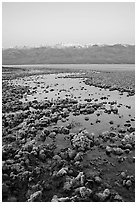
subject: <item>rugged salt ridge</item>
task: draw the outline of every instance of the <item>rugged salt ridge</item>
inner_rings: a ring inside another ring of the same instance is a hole
[[[39,86],[37,87],[29,85],[27,80],[23,79],[27,86],[19,85],[21,80],[9,81],[3,82],[3,129],[3,148],[2,152],[3,160],[3,164],[2,168],[3,172],[3,201],[26,201],[30,202],[35,201],[42,201],[63,202],[68,201],[72,202],[81,201],[128,201],[129,198],[134,200],[134,187],[135,183],[134,172],[134,165],[135,159],[134,154],[135,142],[133,108],[125,105],[124,107],[128,115],[123,117],[123,125],[115,126],[115,120],[108,131],[103,131],[98,134],[92,131],[87,131],[83,126],[79,126],[76,122],[70,120],[71,116],[76,117],[83,117],[84,124],[89,123],[91,118],[95,115],[100,118],[102,113],[109,116],[122,117],[120,112],[123,105],[115,101],[109,100],[110,96],[100,95],[98,100],[96,100],[96,94],[93,95],[94,99],[90,100],[92,95],[88,97],[83,96],[86,101],[80,102],[79,95],[75,96],[69,98],[69,93],[64,89],[59,89],[58,85],[50,87],[50,83],[48,87],[38,81],[44,76],[40,76],[37,81],[38,85],[42,86],[44,90],[48,91],[46,100],[40,99],[41,90]],[[64,92],[64,99],[58,97],[53,101],[54,91],[58,86],[58,90],[55,94],[59,93],[60,97]],[[134,92],[130,91],[125,97],[131,99]],[[36,79],[30,76],[29,80]],[[74,86],[71,91],[75,93]],[[124,124],[130,124],[130,126],[124,126]],[[112,90],[109,95],[114,94]],[[102,121],[96,125],[100,126]],[[90,82],[84,81],[89,84],[90,89]],[[59,145],[63,142],[63,146]],[[124,89],[120,91],[123,93]],[[47,98],[51,96],[50,100]],[[118,97],[124,97],[123,95]],[[128,193],[128,199],[126,196]]]

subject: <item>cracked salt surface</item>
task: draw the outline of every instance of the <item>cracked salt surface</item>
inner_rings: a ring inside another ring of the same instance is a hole
[[[78,121],[76,122],[82,125],[73,129],[73,131],[77,131],[77,128],[83,127],[87,129],[89,132],[93,132],[97,134],[101,133],[103,131],[112,129],[116,130],[118,125],[120,125],[120,127],[124,127],[125,121],[130,120],[135,117],[135,96],[127,97],[127,93],[124,92],[122,96],[118,91],[110,91],[107,89],[103,89],[93,86],[89,86],[84,83],[85,78],[76,78],[80,75],[78,73],[75,78],[70,78],[75,74],[73,73],[70,74],[66,73],[60,74],[52,74],[35,76],[31,76],[13,80],[10,82],[17,85],[30,86],[30,93],[24,95],[22,102],[32,101],[35,100],[39,101],[48,100],[56,100],[66,98],[76,99],[79,103],[83,104],[84,103],[89,103],[85,99],[91,100],[90,104],[91,103],[96,103],[105,102],[105,108],[110,109],[111,105],[108,103],[113,101],[117,103],[112,106],[118,108],[118,114],[112,114],[104,113],[104,109],[99,109],[94,112],[94,114],[88,114],[89,120],[85,120],[85,115],[80,114],[75,116],[71,112],[67,121],[62,123],[62,121],[58,121],[57,125],[66,125],[67,122]],[[135,125],[135,121],[130,121],[130,123],[133,127]],[[109,124],[110,121],[113,121],[113,124]],[[101,99],[101,97],[106,97],[105,99]]]

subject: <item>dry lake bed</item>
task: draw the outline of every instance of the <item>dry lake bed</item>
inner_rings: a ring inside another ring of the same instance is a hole
[[[77,202],[131,202],[135,201],[135,74],[134,65],[46,65],[36,66],[3,66],[2,73],[2,174],[2,195],[3,201],[18,202]]]

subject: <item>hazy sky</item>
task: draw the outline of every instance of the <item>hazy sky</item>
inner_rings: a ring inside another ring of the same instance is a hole
[[[56,44],[61,42],[66,44],[70,43],[87,44],[89,43],[94,44],[98,43],[101,44],[116,44],[114,43],[135,44],[135,12],[134,3],[95,3],[91,2],[87,3],[50,3],[46,2],[40,3],[16,3],[10,3],[6,2],[3,3],[2,16],[2,44],[3,48],[11,47],[16,46],[30,46],[51,45]]]

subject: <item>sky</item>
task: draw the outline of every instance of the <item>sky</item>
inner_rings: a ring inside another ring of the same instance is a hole
[[[63,2],[60,3],[54,2],[49,3],[47,2],[38,3],[34,2],[3,2],[2,5],[2,47],[6,48],[18,46],[27,46],[32,47],[37,46],[54,45],[59,43],[70,44],[114,44],[118,43],[125,44],[135,44],[135,7],[134,3],[128,2],[113,2],[99,3],[89,2],[85,3]]]

